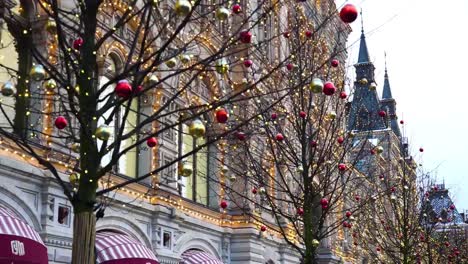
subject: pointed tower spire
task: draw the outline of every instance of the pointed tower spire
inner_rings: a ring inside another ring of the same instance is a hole
[[[360,47],[359,51],[358,62],[356,63],[366,63],[370,62],[369,54],[366,43],[363,25],[362,10],[362,8],[360,12],[361,18],[361,28]]]
[[[384,53],[385,57],[385,67],[384,84],[382,96],[382,99],[391,99],[393,98],[392,95],[389,81],[387,67],[386,52]]]

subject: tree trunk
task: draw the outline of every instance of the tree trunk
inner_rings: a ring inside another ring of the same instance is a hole
[[[84,211],[76,213],[74,217],[73,228],[73,235],[72,260],[72,264],[91,264],[95,263],[95,249],[96,219],[95,214],[91,211]]]

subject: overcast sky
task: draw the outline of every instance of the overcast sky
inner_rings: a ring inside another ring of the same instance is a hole
[[[468,103],[467,99],[468,87],[465,77],[468,77],[468,22],[468,0],[451,0],[445,4],[439,1],[430,0],[361,0],[359,1],[348,1],[363,10],[364,28],[371,60],[376,68],[376,80],[381,94],[384,70],[384,54],[386,50],[389,79],[393,95],[397,102],[397,111],[399,118],[405,121],[404,131],[409,140],[416,159],[423,164],[425,171],[433,170],[439,182],[445,181],[446,186],[450,191],[458,210],[468,209]],[[361,28],[360,17],[356,22],[352,23],[353,32],[349,38],[349,45],[359,39]],[[357,60],[359,41],[349,48],[349,64],[354,64]],[[418,150],[421,145],[425,150],[423,154],[419,154]],[[344,4],[345,0],[337,0],[337,5]]]

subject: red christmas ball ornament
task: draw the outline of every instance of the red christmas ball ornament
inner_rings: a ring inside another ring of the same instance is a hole
[[[300,217],[301,216],[304,214],[304,209],[302,208],[297,208],[297,213]]]
[[[290,71],[294,69],[294,64],[290,63],[288,63],[286,67],[288,71],[289,70]]]
[[[404,124],[404,120],[400,120],[400,124]]]
[[[242,9],[240,5],[238,4],[236,4],[232,6],[232,10],[234,14],[240,14],[242,11]]]
[[[312,38],[313,34],[313,32],[309,30],[306,30],[305,32],[305,36],[308,38]]]
[[[421,146],[419,149],[420,152],[424,152],[424,150]]]
[[[220,206],[222,209],[226,209],[228,206],[228,205],[227,201],[221,201]]]
[[[288,32],[284,32],[283,35],[285,38],[289,38],[290,36],[290,32],[286,31]]]
[[[257,194],[258,190],[254,187],[253,189],[252,187],[252,192],[253,194]]]
[[[154,137],[150,137],[152,138],[147,139],[146,144],[147,142],[147,146],[151,148],[156,146],[158,142],[156,138]]]
[[[338,67],[339,65],[339,61],[337,59],[333,59],[331,62],[331,66],[334,67]]]
[[[58,116],[55,120],[54,123],[55,127],[56,127],[61,130],[62,128],[63,130],[66,126],[67,128],[68,122],[66,118],[62,116]]]
[[[321,207],[322,205],[322,209],[324,209],[328,208],[328,200],[326,198],[322,198],[320,201]]]
[[[267,229],[268,228],[264,225],[262,225],[260,229],[262,231],[260,232],[265,232]]]
[[[376,247],[376,251],[380,252],[381,250],[381,248],[380,247]]]
[[[347,218],[350,218],[352,214],[350,211],[347,211],[345,215],[346,215]]]
[[[360,200],[360,196],[359,195],[355,195],[355,200],[358,201]]]
[[[306,118],[307,115],[305,111],[300,111],[299,116],[302,118]]]
[[[337,138],[337,142],[340,144],[342,144],[344,142],[344,138],[340,136],[340,137]]]
[[[252,33],[248,31],[244,31],[240,32],[239,38],[242,43],[247,43],[245,44],[251,43],[252,37]]]
[[[277,141],[283,141],[284,140],[284,136],[280,133],[277,133],[276,138]]]
[[[226,123],[229,117],[228,111],[223,108],[216,110],[215,115],[216,119],[218,123]]]
[[[346,221],[343,222],[343,227],[348,227],[348,222]]]
[[[343,91],[341,92],[340,93],[340,98],[342,99],[346,99],[347,97],[347,93]]]
[[[371,149],[370,152],[371,155],[375,155],[376,153],[375,149]]]
[[[242,141],[246,139],[246,134],[243,132],[237,132],[236,135],[237,139]]]
[[[245,67],[249,68],[253,65],[253,61],[249,59],[246,60],[245,59],[243,63]]]
[[[136,91],[137,94],[141,93],[144,89],[145,88],[141,85],[138,85]]]
[[[132,88],[130,84],[127,80],[122,80],[118,82],[115,88],[115,92],[117,96],[123,98],[127,98],[131,96],[132,92]]]
[[[328,96],[330,96],[334,94],[336,90],[336,88],[332,82],[326,82],[324,85],[323,89],[323,93]]]
[[[450,204],[450,209],[453,210],[455,209],[455,205],[453,203],[451,206]]]
[[[340,163],[338,166],[339,171],[345,171],[347,168],[346,164]]]
[[[339,15],[341,19],[344,23],[351,23],[355,21],[358,15],[358,13],[357,9],[354,5],[350,4],[346,4],[341,10]]]
[[[391,187],[390,191],[391,189],[391,192],[395,192],[396,190],[396,188],[395,187]]]
[[[82,38],[78,38],[74,40],[73,43],[73,47],[75,50],[79,50],[82,46],[84,43],[83,39]]]
[[[273,120],[277,119],[278,115],[276,113],[272,113],[271,115],[271,119]]]
[[[313,139],[310,143],[311,147],[316,147],[318,144],[318,142],[314,140]]]
[[[384,116],[385,118],[387,114],[386,113],[384,110],[380,110],[378,113],[380,117],[384,118]]]

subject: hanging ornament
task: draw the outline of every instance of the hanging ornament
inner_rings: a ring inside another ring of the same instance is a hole
[[[80,178],[80,174],[74,172],[69,175],[69,180],[70,184],[72,184],[74,186],[78,186]]]
[[[232,10],[234,14],[240,14],[242,11],[242,9],[240,5],[239,4],[235,4],[232,6]]]
[[[153,87],[159,83],[159,79],[155,73],[149,73],[144,79],[144,85],[148,87]]]
[[[328,200],[326,198],[322,198],[320,201],[320,202],[322,209],[324,209],[328,208]]]
[[[231,174],[229,178],[230,182],[235,182],[237,179],[235,175],[233,173],[232,176]]]
[[[307,114],[305,111],[300,111],[299,116],[302,118],[306,118]]]
[[[220,206],[222,209],[226,209],[228,206],[228,205],[227,201],[223,201],[225,200],[221,201]]]
[[[302,216],[304,213],[304,209],[302,208],[297,208],[297,215]]]
[[[39,64],[37,64],[33,66],[30,71],[30,77],[35,81],[41,81],[45,78],[46,72],[43,66]]]
[[[331,66],[334,67],[338,67],[339,65],[339,61],[337,59],[333,59],[331,62]]]
[[[199,119],[196,119],[192,121],[189,127],[189,133],[192,137],[197,138],[204,137],[206,130],[204,123]]]
[[[340,96],[338,96],[342,99],[346,99],[347,97],[347,93],[343,91],[341,93],[340,91]]]
[[[337,142],[340,144],[342,144],[344,142],[344,138],[341,136],[337,138]]]
[[[221,172],[225,174],[226,173],[230,170],[229,169],[226,165],[223,165],[221,168]]]
[[[82,38],[78,38],[74,40],[73,43],[73,48],[76,50],[78,50],[83,46],[84,42]]]
[[[346,215],[347,218],[350,218],[352,214],[350,211],[347,211],[345,215]]]
[[[187,177],[191,176],[193,172],[193,168],[192,165],[186,162],[182,162],[184,163],[179,163],[179,175],[183,177]]]
[[[54,79],[50,79],[46,81],[45,81],[44,85],[45,89],[49,91],[53,91],[57,86],[57,84],[55,80]]]
[[[57,25],[55,21],[56,20],[50,19],[49,19],[46,24],[46,31],[51,34],[56,34],[57,30]]]
[[[227,111],[223,108],[221,108],[217,110],[216,109],[215,116],[218,123],[226,123],[229,117],[229,115]]]
[[[354,131],[350,131],[348,134],[349,139],[350,138],[354,138],[356,134]]]
[[[67,128],[68,122],[66,118],[62,116],[59,116],[55,119],[54,123],[55,127],[61,130],[62,128],[63,130],[66,126]]]
[[[216,14],[217,19],[219,19],[221,21],[227,20],[228,19],[230,14],[230,10],[224,7],[221,7],[217,9]]]
[[[172,68],[176,66],[177,62],[176,58],[172,57],[174,58],[170,58],[170,59],[165,61],[165,65],[169,68]]]
[[[342,172],[347,170],[347,168],[346,164],[340,163],[338,166],[339,171],[341,171]]]
[[[265,232],[267,229],[268,228],[264,225],[262,225],[260,229],[261,232]]]
[[[71,144],[71,149],[72,151],[77,153],[80,152],[80,143],[76,142],[75,142]]]
[[[217,61],[216,64],[215,68],[217,73],[222,74],[224,74],[228,72],[229,68],[229,66],[226,60],[224,59]]]
[[[236,133],[236,136],[238,140],[243,141],[245,140],[247,136],[246,135],[244,132],[240,132],[240,131]]]
[[[372,91],[375,91],[377,88],[377,84],[373,82],[369,85],[369,89]]]
[[[334,120],[335,119],[337,115],[335,111],[330,111],[327,115],[326,117],[330,120]]]
[[[380,117],[384,118],[384,116],[385,118],[387,114],[384,110],[380,110],[378,113]]]
[[[245,59],[243,63],[246,68],[250,68],[253,64],[253,61],[249,59],[246,60]]]
[[[317,141],[313,140],[311,141],[310,142],[310,146],[314,148],[317,147],[318,143]]]
[[[251,43],[252,37],[252,33],[248,31],[243,31],[241,32],[240,33],[239,38],[241,42],[246,44]]]
[[[320,243],[317,239],[313,239],[312,242],[313,247],[317,247]]]
[[[152,148],[156,146],[158,142],[156,138],[154,137],[150,137],[152,138],[148,138],[146,142],[147,146],[151,148]]]
[[[384,150],[382,146],[377,146],[375,149],[376,153],[379,154],[383,153]]]
[[[276,140],[280,142],[284,140],[284,136],[280,133],[277,133],[276,138]]]
[[[111,136],[112,134],[112,130],[106,125],[102,125],[98,127],[95,132],[95,136],[99,139],[103,141],[107,141]]]
[[[344,23],[351,23],[355,21],[358,15],[358,12],[355,6],[351,4],[347,4],[345,5],[344,5],[339,14],[341,19]]]
[[[259,193],[263,195],[266,194],[266,189],[264,187],[260,187],[259,189]]]
[[[186,16],[191,12],[192,6],[189,0],[177,0],[175,4],[175,11],[177,15],[182,16]]]
[[[283,37],[288,38],[286,39],[290,38],[291,35],[290,32],[287,31],[283,33]]]
[[[404,121],[402,120],[400,120],[400,124],[403,125],[404,123]]]
[[[2,95],[8,97],[14,95],[16,92],[16,90],[12,82],[6,82],[2,85],[1,90]]]
[[[186,54],[181,54],[179,57],[180,62],[183,64],[187,64],[191,62],[191,56]]]
[[[359,80],[359,83],[362,85],[367,85],[368,84],[368,80],[365,78],[363,78]]]
[[[278,116],[277,113],[272,113],[271,116],[272,121],[273,120],[277,119]]]
[[[127,80],[120,80],[117,84],[114,90],[115,94],[119,97],[126,99],[130,97],[132,93],[132,88],[130,84]]]
[[[421,146],[419,149],[419,152],[424,152],[424,150]]]
[[[257,190],[254,186],[254,188],[252,188],[252,192],[253,194],[257,194]]]
[[[355,200],[358,201],[360,200],[360,196],[359,195],[355,195]]]
[[[305,32],[305,36],[308,38],[312,38],[313,34],[313,32],[309,30],[306,30]]]
[[[292,63],[288,63],[286,66],[286,67],[288,71],[292,71],[295,67],[296,66]]]
[[[311,83],[310,86],[311,91],[314,93],[321,93],[324,87],[324,85],[321,79],[317,78],[314,78]]]
[[[326,82],[323,87],[323,93],[328,96],[330,96],[334,94],[336,90],[336,88],[332,82]]]

